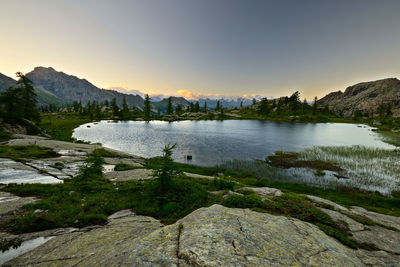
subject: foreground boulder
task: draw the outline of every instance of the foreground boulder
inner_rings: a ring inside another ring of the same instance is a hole
[[[138,216],[129,212],[122,212],[111,217],[108,225],[87,230],[74,232],[56,237],[41,246],[6,263],[6,266],[69,266],[73,265],[86,266],[291,266],[295,265],[330,266],[365,266],[361,259],[363,252],[353,250],[343,245],[334,239],[326,235],[315,226],[295,219],[254,212],[247,209],[231,209],[216,204],[210,207],[198,209],[172,225],[162,227],[158,221],[150,217]]]

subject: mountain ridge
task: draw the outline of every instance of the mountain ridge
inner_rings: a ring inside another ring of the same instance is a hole
[[[350,117],[354,115],[356,111],[360,111],[365,114],[376,115],[380,106],[383,105],[390,105],[393,116],[398,117],[400,116],[400,81],[396,78],[387,78],[378,80],[365,82],[361,82],[346,88],[344,92],[340,91],[335,91],[328,94],[322,98],[317,102],[320,107],[328,106],[329,109],[344,117]]]

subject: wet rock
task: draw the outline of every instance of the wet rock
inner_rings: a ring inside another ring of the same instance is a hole
[[[55,178],[52,176],[45,174],[41,174],[36,171],[25,170],[11,169],[0,169],[0,184],[6,184],[15,183],[19,184],[24,183],[50,183],[48,184],[55,183],[62,183],[62,180]]]
[[[279,196],[283,194],[281,190],[275,188],[263,187],[243,187],[239,190],[251,191],[261,197],[268,197]]]
[[[138,180],[142,180],[153,179],[153,170],[147,169],[132,169],[134,170],[120,171],[115,171],[104,173],[104,177],[112,181],[117,181]]]

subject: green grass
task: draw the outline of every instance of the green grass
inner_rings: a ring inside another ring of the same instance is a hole
[[[400,197],[387,197],[375,192],[369,193],[354,189],[343,187],[332,189],[323,188],[310,186],[303,183],[295,183],[276,181],[271,181],[267,179],[245,178],[238,179],[243,185],[263,187],[262,186],[277,188],[285,192],[290,192],[300,194],[306,194],[316,196],[330,200],[346,207],[355,206],[359,206],[371,211],[394,216],[400,216]]]
[[[46,133],[50,135],[52,139],[63,141],[72,142],[76,140],[72,137],[73,130],[82,124],[87,123],[91,121],[89,118],[81,116],[77,114],[73,113],[60,113],[55,115],[51,114],[42,114],[40,127],[44,129]]]
[[[400,132],[394,132],[390,130],[380,130],[376,131],[378,133],[382,136],[382,140],[387,143],[391,144],[397,147],[399,147],[400,145]]]
[[[188,164],[183,163],[173,162],[173,166],[175,170],[182,172],[188,172],[202,175],[211,176],[217,175],[219,174],[223,174],[226,176],[230,176],[237,177],[242,175],[243,174],[233,171],[229,170],[225,168],[215,167],[206,167]],[[152,157],[154,158],[150,158],[146,159],[146,162],[144,167],[150,169],[159,169],[161,166],[161,157]]]
[[[119,163],[115,165],[114,170],[115,171],[123,171],[135,169],[142,168],[140,167],[135,166],[128,164],[123,163]]]
[[[98,148],[93,151],[93,154],[100,157],[120,158],[131,158],[133,157],[125,154],[119,153],[118,153],[107,150],[103,148]]]
[[[10,139],[11,139],[12,135],[5,131],[4,130],[0,125],[0,142],[6,141]]]
[[[51,149],[49,148],[40,147],[35,145],[25,146],[12,146],[2,145],[4,146],[0,146],[0,157],[9,158],[16,160],[27,159],[37,159],[46,158],[59,157],[60,155]]]

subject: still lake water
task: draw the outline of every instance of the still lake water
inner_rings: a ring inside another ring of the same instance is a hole
[[[161,155],[162,148],[167,144],[177,144],[173,156],[176,161],[206,166],[213,166],[234,159],[264,159],[266,155],[273,154],[275,150],[290,151],[298,151],[315,146],[342,146],[361,145],[373,147],[390,148],[394,147],[381,141],[378,135],[365,125],[334,123],[293,123],[250,120],[227,120],[223,121],[189,121],[169,122],[159,121],[143,122],[139,121],[117,122],[102,121],[98,123],[90,123],[82,125],[75,129],[73,136],[78,139],[95,143],[100,143],[104,146],[144,157],[152,157]],[[187,161],[185,155],[192,155],[194,159]]]

